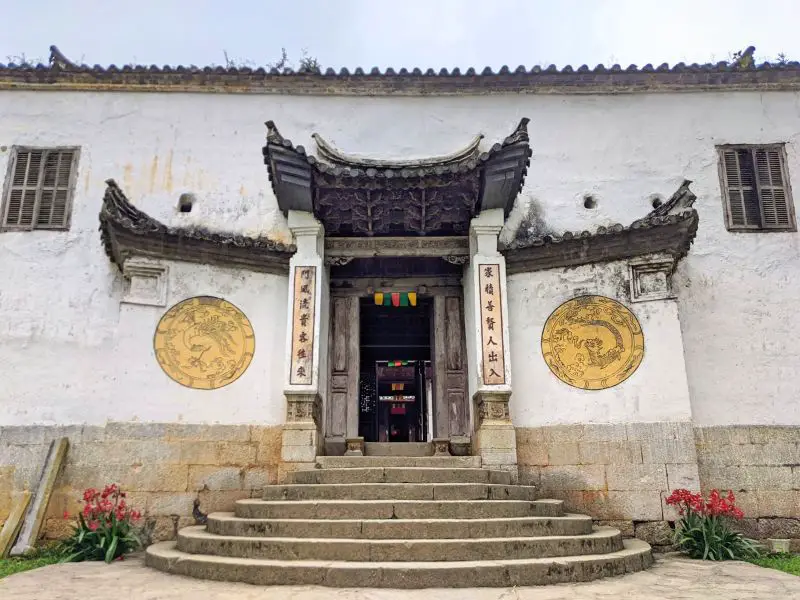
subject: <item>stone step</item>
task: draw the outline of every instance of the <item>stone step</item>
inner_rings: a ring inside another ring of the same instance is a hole
[[[291,537],[281,538],[222,536],[208,532],[204,526],[182,528],[178,535],[177,549],[186,553],[248,558],[282,560],[329,560],[371,562],[390,562],[468,561],[537,558],[613,553],[622,549],[622,538],[619,530],[611,528],[599,528],[587,535],[567,536],[447,539],[420,539],[414,540],[394,539],[304,538]]]
[[[235,502],[235,515],[240,518],[271,519],[418,519],[478,519],[539,516],[546,517],[563,517],[563,502],[559,500],[541,500],[531,501],[509,500],[321,500],[291,500],[269,501],[254,499],[244,499]]]
[[[250,537],[354,538],[359,539],[434,539],[557,536],[585,535],[592,532],[592,519],[587,515],[567,514],[562,517],[520,517],[477,519],[379,519],[371,520],[349,519],[245,519],[237,517],[232,513],[213,513],[208,516],[207,528],[209,532],[220,535]]]
[[[357,468],[380,467],[420,467],[454,469],[459,468],[481,468],[481,456],[436,456],[414,457],[380,456],[317,456],[316,465],[320,468],[326,469],[331,468]]]
[[[205,579],[241,582],[258,585],[317,585],[333,587],[365,587],[401,589],[530,586],[585,581],[639,571],[652,565],[652,557],[649,545],[639,540],[623,540],[623,549],[612,553],[563,557],[446,562],[366,562],[250,559],[185,553],[178,550],[175,542],[164,542],[152,545],[146,550],[146,564],[162,571]]]
[[[382,456],[405,457],[421,457],[432,456],[434,452],[433,443],[425,442],[366,442],[364,450],[366,456]]]
[[[456,468],[396,467],[366,467],[364,468],[331,468],[308,470],[291,472],[287,474],[287,484],[337,484],[360,483],[472,483],[511,484],[511,476],[510,472],[475,468]]]
[[[536,488],[532,486],[484,484],[476,483],[354,483],[352,484],[305,484],[271,485],[264,488],[262,499],[267,500],[337,500],[341,499],[358,500],[534,500],[536,493]]]

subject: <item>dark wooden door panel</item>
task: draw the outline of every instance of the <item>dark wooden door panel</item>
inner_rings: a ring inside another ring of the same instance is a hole
[[[434,300],[434,366],[435,372],[434,437],[445,438],[453,436],[469,436],[469,409],[467,399],[467,386],[465,358],[466,354],[463,309],[463,302],[461,296],[437,296]]]
[[[343,442],[346,437],[351,437],[357,435],[358,421],[359,351],[359,318],[358,297],[331,297],[331,308],[329,351],[330,370],[326,426],[326,439],[335,438]]]

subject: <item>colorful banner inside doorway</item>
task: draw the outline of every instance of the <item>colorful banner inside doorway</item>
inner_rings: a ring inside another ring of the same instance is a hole
[[[417,296],[416,292],[374,292],[374,301],[377,306],[391,306],[398,307],[417,306]]]

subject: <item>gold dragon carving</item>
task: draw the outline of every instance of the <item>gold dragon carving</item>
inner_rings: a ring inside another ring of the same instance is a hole
[[[252,326],[247,318],[236,306],[220,298],[201,296],[187,299],[171,307],[161,318],[154,336],[154,348],[157,361],[166,374],[175,381],[190,388],[210,390],[220,388],[233,382],[245,372],[253,358],[255,346],[255,338]]]
[[[543,331],[541,343],[543,356],[549,368],[560,379],[571,386],[591,390],[599,390],[612,387],[624,381],[634,373],[641,363],[644,355],[644,339],[641,327],[635,315],[626,307],[613,299],[601,296],[581,296],[563,303],[548,318]]]

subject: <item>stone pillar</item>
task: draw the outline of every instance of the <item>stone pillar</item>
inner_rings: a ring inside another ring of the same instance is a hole
[[[505,258],[498,252],[498,237],[504,223],[503,209],[492,209],[483,212],[470,223],[470,262],[465,272],[465,315],[468,361],[469,392],[473,400],[474,453],[481,455],[483,466],[517,472],[516,436],[508,408],[511,390],[506,273]]]
[[[282,440],[282,459],[286,470],[311,468],[322,447],[322,400],[325,394],[326,353],[328,334],[329,285],[327,268],[324,264],[324,228],[309,212],[289,211],[288,221],[297,249],[290,262],[286,348],[285,384],[284,389],[287,405],[286,419]]]

